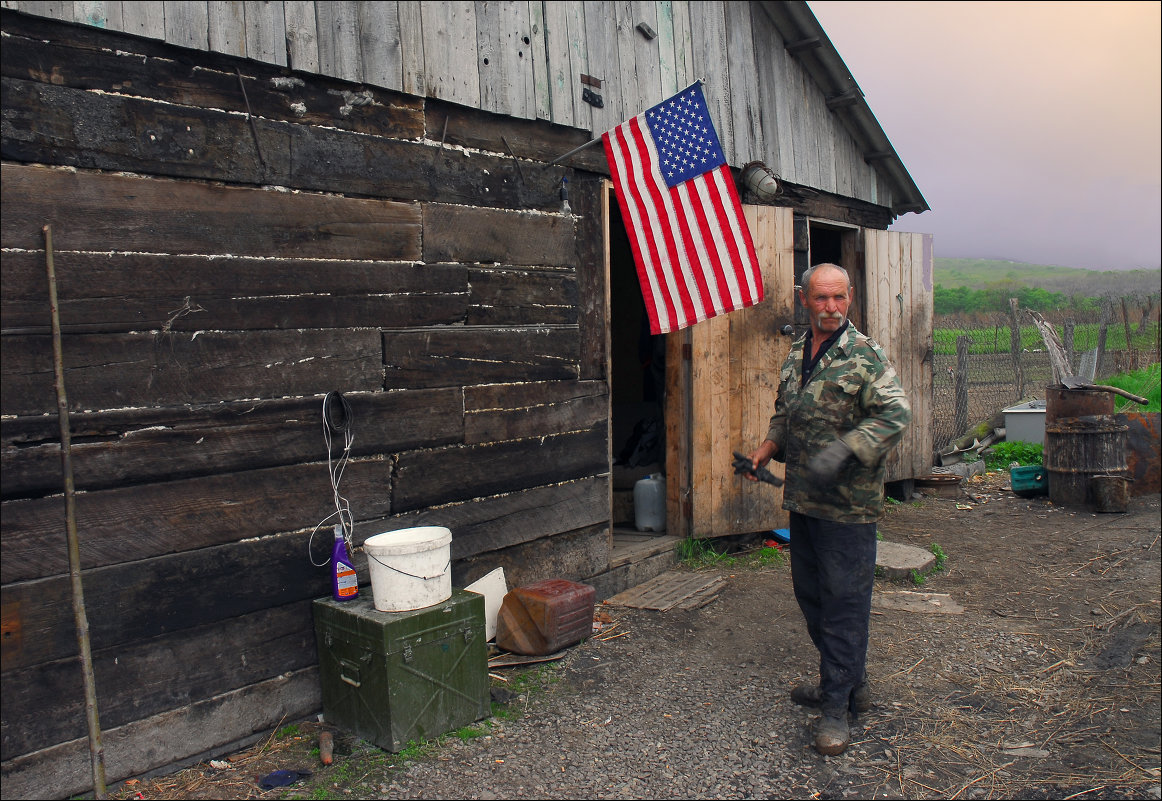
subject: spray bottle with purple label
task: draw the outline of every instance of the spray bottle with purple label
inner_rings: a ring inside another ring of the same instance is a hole
[[[335,601],[346,601],[356,599],[358,595],[358,584],[357,575],[349,556],[344,535],[344,528],[342,524],[335,524],[334,529],[334,543],[331,556],[332,593]]]

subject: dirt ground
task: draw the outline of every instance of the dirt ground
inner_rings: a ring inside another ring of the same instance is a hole
[[[718,598],[698,609],[658,611],[602,606],[613,625],[551,664],[500,670],[493,718],[402,754],[391,755],[337,731],[335,763],[324,767],[317,756],[318,721],[295,721],[248,750],[175,773],[111,787],[115,798],[839,798],[1160,798],[1160,496],[1135,497],[1127,514],[1098,514],[1013,495],[1002,472],[969,481],[958,499],[931,497],[890,505],[880,528],[883,539],[943,551],[947,561],[922,583],[877,581],[877,599],[899,590],[943,594],[949,598],[925,612],[873,607],[869,670],[875,705],[853,725],[853,745],[840,757],[820,757],[810,746],[811,712],[790,704],[786,694],[797,681],[813,679],[816,660],[791,593],[786,564],[750,567],[743,561],[706,567],[728,577]],[[275,769],[306,769],[314,774],[291,786],[262,792],[255,779]]]

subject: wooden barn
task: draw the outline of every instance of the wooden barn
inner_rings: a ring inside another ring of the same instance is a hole
[[[555,576],[589,582],[603,598],[649,577],[643,564],[617,556],[633,479],[665,471],[667,531],[659,542],[766,530],[785,524],[778,491],[736,479],[729,452],[753,447],[767,430],[778,366],[806,320],[794,299],[795,279],[810,262],[839,261],[857,280],[855,323],[881,342],[905,379],[917,415],[908,439],[892,454],[891,480],[907,481],[931,466],[931,237],[886,231],[896,216],[928,207],[825,33],[804,2],[311,2],[22,2],[2,2],[2,355],[2,797],[62,797],[91,788],[86,709],[65,532],[72,498],[108,780],[112,781],[218,753],[321,708],[310,602],[330,591],[326,561],[336,492],[350,502],[357,545],[374,533],[417,525],[448,526],[456,587],[502,565],[510,586]],[[601,145],[560,157],[700,79],[763,265],[766,301],[662,337],[649,337],[628,242]],[[323,400],[334,392],[349,403],[350,458],[336,487],[332,467],[344,444],[324,425]],[[778,176],[777,195],[759,200],[742,179],[743,167],[757,161]],[[59,322],[63,403],[54,370],[54,307]],[[68,410],[68,471],[64,467],[60,409]]]

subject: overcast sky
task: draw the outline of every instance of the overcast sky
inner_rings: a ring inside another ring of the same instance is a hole
[[[1094,269],[1159,268],[1162,263],[1162,156],[1162,2],[900,2],[809,0],[810,6],[863,91],[868,103],[932,210],[901,215],[891,229],[934,233],[937,257],[993,258]]]

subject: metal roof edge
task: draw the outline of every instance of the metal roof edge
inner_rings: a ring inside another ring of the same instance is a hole
[[[781,34],[786,46],[821,88],[831,109],[852,135],[864,158],[891,187],[893,196],[892,211],[896,216],[909,212],[920,213],[930,208],[866,101],[861,89],[805,0],[752,0],[753,4],[760,6]]]

